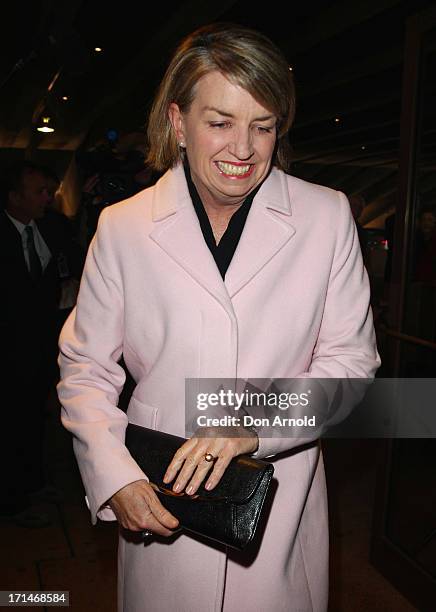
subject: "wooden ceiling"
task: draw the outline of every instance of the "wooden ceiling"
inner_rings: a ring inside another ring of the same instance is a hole
[[[401,88],[406,21],[409,16],[435,3],[428,0],[399,1],[395,0],[306,0],[302,2],[278,2],[272,0],[252,10],[243,1],[221,0],[218,4],[201,0],[179,0],[156,4],[126,0],[121,5],[89,0],[34,0],[14,4],[3,10],[2,52],[0,56],[0,159],[25,153],[30,158],[46,153],[52,159],[67,159],[75,151],[89,148],[103,137],[109,127],[122,132],[143,129],[150,101],[172,51],[181,37],[196,27],[212,21],[231,21],[255,27],[268,35],[281,47],[293,69],[297,90],[297,116],[291,136],[295,158],[294,171],[297,176],[363,196],[367,203],[363,217],[365,224],[377,226],[394,206],[398,175]],[[34,129],[43,111],[51,116],[56,128],[54,134],[42,135]],[[99,54],[94,50],[97,45],[103,49]]]

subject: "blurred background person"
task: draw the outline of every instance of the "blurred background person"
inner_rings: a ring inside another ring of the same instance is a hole
[[[420,282],[431,283],[436,283],[436,214],[434,209],[430,208],[423,208],[418,215],[417,226],[414,243],[413,274],[413,280]]]
[[[60,262],[64,260],[73,269],[71,238],[64,230],[64,222],[58,212],[47,212],[51,197],[44,168],[23,160],[3,170],[1,183],[0,240],[0,260],[3,295],[0,305],[0,323],[5,366],[2,371],[4,395],[9,398],[3,407],[0,450],[1,481],[0,494],[0,515],[28,527],[42,527],[50,522],[47,515],[36,511],[33,506],[34,499],[56,500],[57,492],[50,485],[44,461],[45,406],[48,395],[57,378],[57,341],[59,330],[59,308],[63,278]]]
[[[162,173],[157,172],[145,162],[144,146],[145,134],[141,131],[120,132],[111,128],[100,141],[91,149],[77,154],[77,161],[83,183],[79,225],[80,229],[80,242],[87,249],[96,230],[99,217],[103,209],[117,202],[122,201],[148,186],[153,185]]]

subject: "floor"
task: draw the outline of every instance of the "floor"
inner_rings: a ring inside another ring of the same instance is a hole
[[[324,457],[329,498],[330,530],[330,581],[329,612],[416,612],[416,608],[407,600],[369,563],[371,524],[373,519],[373,504],[377,474],[374,461],[376,448],[375,441],[351,440],[324,440]]]
[[[89,514],[84,502],[82,485],[72,452],[70,436],[59,425],[57,401],[53,397],[48,406],[47,425],[47,459],[52,481],[62,492],[64,499],[57,505],[43,504],[39,507],[52,514],[53,526],[40,529],[24,529],[0,522],[1,557],[0,562],[0,590],[68,590],[70,594],[70,609],[79,612],[115,612],[116,590],[116,524],[99,522],[95,527],[91,526]],[[372,516],[372,500],[374,492],[375,472],[364,459],[365,453],[359,453],[360,461],[353,460],[356,456],[351,442],[337,444],[330,441],[326,444],[325,455],[329,492],[331,535],[331,587],[329,612],[412,612],[417,610],[391,586],[368,561],[370,527]]]

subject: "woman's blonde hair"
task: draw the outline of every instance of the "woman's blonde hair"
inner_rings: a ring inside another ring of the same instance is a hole
[[[290,162],[290,146],[287,134],[293,122],[295,111],[295,92],[292,75],[288,63],[279,49],[263,34],[240,25],[224,23],[217,23],[200,28],[186,37],[176,50],[163,78],[152,105],[148,122],[148,149],[147,162],[158,171],[164,171],[176,165],[182,158],[183,154],[178,145],[169,117],[168,111],[171,103],[175,102],[183,113],[188,112],[195,95],[195,86],[202,77],[211,72],[217,70],[233,83],[243,88],[260,104],[270,111],[278,118],[277,131],[277,142],[272,164],[284,170],[289,170]]]

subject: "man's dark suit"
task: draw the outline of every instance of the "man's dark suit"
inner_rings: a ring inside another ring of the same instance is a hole
[[[38,282],[32,280],[25,261],[21,237],[15,226],[2,209],[0,213],[0,262],[3,298],[0,302],[0,325],[3,353],[5,360],[3,386],[3,409],[0,459],[2,466],[7,466],[6,473],[2,477],[0,507],[10,504],[19,511],[25,504],[25,495],[44,486],[43,457],[44,408],[49,389],[56,376],[57,338],[59,331],[59,321],[58,306],[62,281],[58,271],[59,257],[63,252],[77,276],[81,267],[74,252],[74,246],[66,226],[67,221],[63,216],[50,212],[42,219],[36,221],[39,231],[51,252],[51,259]]]

